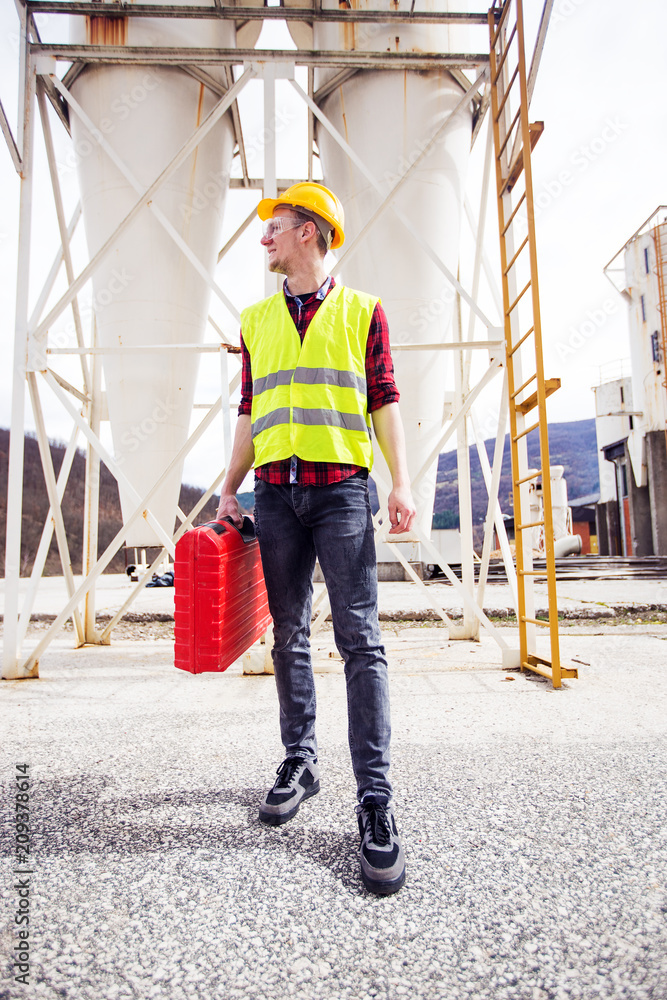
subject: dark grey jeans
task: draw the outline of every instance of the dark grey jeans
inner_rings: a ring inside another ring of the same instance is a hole
[[[368,792],[392,797],[389,779],[390,717],[387,662],[378,624],[376,557],[366,475],[360,473],[342,482],[326,486],[273,485],[258,479],[255,483],[255,518],[274,629],[273,659],[280,710],[281,736],[287,755],[318,756],[315,732],[316,696],[309,642],[313,592],[312,579],[316,556],[320,563],[330,599],[335,641],[344,662],[347,692],[349,744],[359,800]]]

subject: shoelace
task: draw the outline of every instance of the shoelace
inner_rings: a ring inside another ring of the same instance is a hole
[[[297,757],[294,757],[285,759],[276,772],[279,776],[279,780],[275,783],[277,787],[288,787],[293,779],[296,772],[304,763],[303,758]]]
[[[364,812],[368,815],[371,832],[371,841],[379,846],[387,846],[390,842],[392,836],[386,804],[372,800],[367,800],[360,805],[359,810]]]

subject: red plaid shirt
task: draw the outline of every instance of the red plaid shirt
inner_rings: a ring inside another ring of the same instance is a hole
[[[368,406],[369,413],[399,399],[399,393],[395,383],[393,366],[389,345],[389,334],[386,314],[378,302],[372,316],[366,348],[366,370]],[[296,458],[296,480],[299,485],[323,486],[344,480],[360,470],[356,465],[306,461]],[[287,306],[302,342],[312,319],[324,298],[335,286],[334,278],[330,278],[328,288],[325,282],[319,291],[303,296],[292,296],[287,289],[287,280],[283,286]],[[249,415],[251,411],[253,385],[250,356],[241,336],[242,366],[241,399],[238,410],[239,415]],[[262,465],[254,470],[258,478],[274,484],[289,484],[292,461],[290,458]]]

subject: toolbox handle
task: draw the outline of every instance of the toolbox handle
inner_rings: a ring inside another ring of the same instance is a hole
[[[234,530],[238,532],[243,542],[247,544],[256,539],[255,525],[253,520],[244,514],[242,527],[238,528],[230,516],[225,516],[221,519],[206,523],[206,527],[209,527],[218,534],[222,534],[228,529],[227,525],[231,526]]]

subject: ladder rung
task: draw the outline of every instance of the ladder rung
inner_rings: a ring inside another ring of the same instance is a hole
[[[530,481],[537,478],[541,475],[541,470],[538,470],[520,479],[515,481],[515,485],[521,485],[526,482]]]
[[[528,281],[522,290],[512,303],[506,312],[507,317],[512,312],[520,300],[531,285],[533,279],[529,279]]]
[[[498,121],[505,105],[509,97],[511,89],[519,72],[519,66],[518,64],[510,80],[507,85],[505,94],[498,108],[497,115],[493,117],[495,121]]]
[[[550,627],[550,622],[525,616],[521,616],[520,621],[521,621],[544,627]]]
[[[534,373],[517,389],[511,393],[511,398],[513,399],[523,391],[533,380],[537,378],[537,373]]]
[[[528,571],[520,569],[517,571],[518,575],[525,576],[546,576],[547,572],[546,569],[537,571],[536,570]]]
[[[512,258],[507,267],[503,272],[504,275],[508,275],[509,271],[514,264],[518,257],[529,241],[529,235],[527,235],[521,245]]]
[[[507,131],[504,139],[497,154],[497,159],[499,159],[510,139],[515,126],[520,119],[521,111],[520,107],[516,114],[512,120]]]
[[[496,71],[492,79],[492,86],[496,85],[506,59],[509,53],[510,47],[514,39],[517,29],[517,25],[515,24],[505,44],[505,48],[500,57],[500,60],[496,67]],[[492,44],[492,48],[496,47]]]
[[[533,653],[528,653],[526,658],[528,664],[532,666],[541,665],[551,667],[553,666],[551,660]]]
[[[544,526],[544,519],[539,521],[526,523],[527,524],[519,524],[515,525],[515,530],[525,530],[531,528],[540,526]]]
[[[516,410],[525,416],[529,412],[538,404],[538,390],[528,398],[516,404]],[[560,388],[561,382],[559,378],[549,379],[544,381],[545,396],[548,397]]]
[[[544,657],[539,656],[535,654],[528,654],[526,660],[522,665],[528,669],[538,673],[542,673],[545,676],[550,678],[552,676],[538,669],[542,666],[553,668],[552,662]],[[578,672],[577,668],[567,667],[560,665],[560,673],[561,677],[578,678]]]
[[[521,663],[522,669],[528,670],[541,676],[542,676],[551,681],[553,681],[553,677],[551,672],[544,669],[536,665],[531,664],[527,661]]]
[[[501,235],[504,236],[509,228],[523,202],[526,198],[526,192],[524,191],[521,196],[510,216],[507,222],[501,232]]]
[[[534,326],[531,326],[529,329],[521,338],[516,344],[509,349],[508,353],[511,357],[521,346],[534,331]]]
[[[539,427],[539,421],[534,424],[526,428],[513,437],[512,439],[515,443],[523,437],[527,435],[532,431]]]

